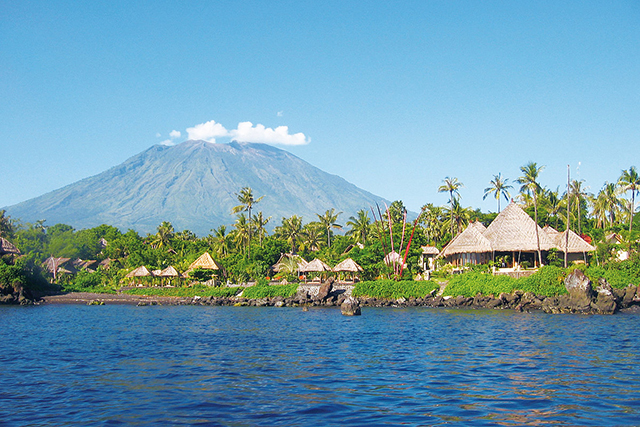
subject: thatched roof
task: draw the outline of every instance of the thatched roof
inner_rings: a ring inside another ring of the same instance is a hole
[[[96,268],[97,264],[97,260],[83,260],[79,258],[78,258],[74,260],[70,263],[77,269],[87,269],[91,270]]]
[[[539,239],[540,245],[540,250],[548,250],[556,246],[552,240],[534,221],[523,209],[512,201],[494,220],[487,228],[483,234],[489,241],[494,251],[518,251],[533,252],[538,250],[536,239],[536,227],[538,230]]]
[[[466,229],[445,246],[439,256],[440,257],[445,257],[460,253],[481,253],[492,252],[492,246],[490,242],[482,233],[484,226],[480,227],[471,223]]]
[[[42,265],[44,266],[49,273],[54,274],[60,269],[60,267],[67,263],[71,258],[55,257],[51,256],[44,261]]]
[[[438,255],[440,252],[437,247],[431,246],[421,246],[422,252],[423,254],[428,255]]]
[[[347,258],[335,266],[333,269],[334,272],[362,272],[363,270],[361,266],[356,263],[353,259],[349,258]]]
[[[152,276],[152,273],[144,266],[140,266],[126,275],[125,277],[127,278],[138,277],[147,277]]]
[[[222,268],[211,256],[208,252],[206,252],[202,255],[191,264],[188,269],[190,271],[194,269],[199,268],[217,270],[221,270]]]
[[[486,230],[486,228],[482,222],[476,220],[469,223],[469,226],[472,226],[482,233]]]
[[[161,277],[180,277],[180,273],[172,266],[170,265],[159,273],[158,276]]]
[[[332,270],[327,264],[320,260],[316,258],[302,267],[300,269],[301,272],[317,272],[332,271]]]
[[[568,240],[568,246],[567,253],[577,253],[590,252],[596,250],[596,248],[588,243],[573,231],[569,229]],[[547,234],[551,237],[559,251],[564,252],[567,245],[566,237],[567,235],[567,231],[563,232],[558,231],[547,225],[544,229]]]
[[[20,251],[10,242],[4,238],[0,237],[0,255],[11,254],[20,254]]]

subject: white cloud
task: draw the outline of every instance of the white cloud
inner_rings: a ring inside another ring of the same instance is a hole
[[[172,139],[179,138],[181,136],[181,132],[176,130],[172,130],[169,134],[169,135]]]
[[[278,111],[277,113],[277,117],[282,117],[283,115],[283,111]]]
[[[263,124],[258,124],[254,127],[252,123],[247,121],[238,124],[238,128],[229,132],[232,139],[242,142],[255,142],[271,144],[286,145],[305,145],[311,141],[303,133],[289,134],[288,126],[281,126],[274,128],[266,128]]]
[[[188,134],[188,139],[193,140],[204,140],[210,142],[215,142],[215,138],[219,137],[228,136],[229,132],[220,124],[215,122],[215,120],[212,120],[205,123],[202,123],[190,128],[187,128],[186,130]]]
[[[171,139],[167,139],[160,142],[160,145],[171,146],[175,145],[173,141]]]

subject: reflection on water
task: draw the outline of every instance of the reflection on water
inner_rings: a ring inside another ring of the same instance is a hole
[[[15,425],[157,424],[190,425],[201,423],[225,425],[398,425],[640,425],[638,350],[640,342],[636,332],[639,315],[584,316],[532,314],[495,310],[385,309],[366,308],[360,317],[342,317],[338,309],[310,309],[211,307],[48,306],[28,308],[0,307],[2,350],[0,357],[0,420]]]

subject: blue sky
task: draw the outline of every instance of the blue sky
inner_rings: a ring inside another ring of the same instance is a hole
[[[216,141],[227,142],[243,121],[282,131],[289,135],[302,134],[303,145],[278,145],[320,168],[385,198],[402,201],[415,212],[425,203],[446,204],[448,195],[436,192],[443,178],[450,176],[463,181],[462,204],[495,212],[495,200],[482,200],[483,190],[497,172],[513,182],[519,175],[519,167],[532,160],[546,166],[540,181],[551,189],[565,184],[568,163],[574,178],[583,179],[594,193],[607,181],[615,181],[622,170],[640,163],[640,3],[633,1],[602,2],[574,1],[452,1],[354,2],[334,1],[87,2],[3,1],[0,5],[0,143],[3,167],[0,206],[14,204],[101,172],[161,141],[181,142],[188,137],[187,129],[215,120],[228,133]]]

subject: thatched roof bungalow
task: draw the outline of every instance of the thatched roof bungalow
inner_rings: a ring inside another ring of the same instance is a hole
[[[20,251],[10,242],[7,239],[0,237],[0,256],[3,255],[9,254],[16,255],[20,255]]]
[[[129,273],[124,277],[126,278],[147,277],[153,277],[153,274],[144,266],[140,266]]]
[[[186,272],[189,272],[197,268],[216,270],[222,270],[222,266],[214,260],[208,252],[206,252],[202,255],[191,264]]]
[[[546,252],[554,248],[564,252],[565,246],[562,239],[566,238],[566,232],[560,233],[550,227],[541,228],[535,222],[523,209],[512,201],[494,220],[487,228],[479,222],[472,223],[459,235],[454,238],[443,250],[439,257],[443,257],[456,266],[482,263],[502,257],[509,258],[508,265],[515,267],[525,261],[537,266],[537,250]],[[580,254],[596,250],[589,244],[572,231],[569,231],[569,254]]]

